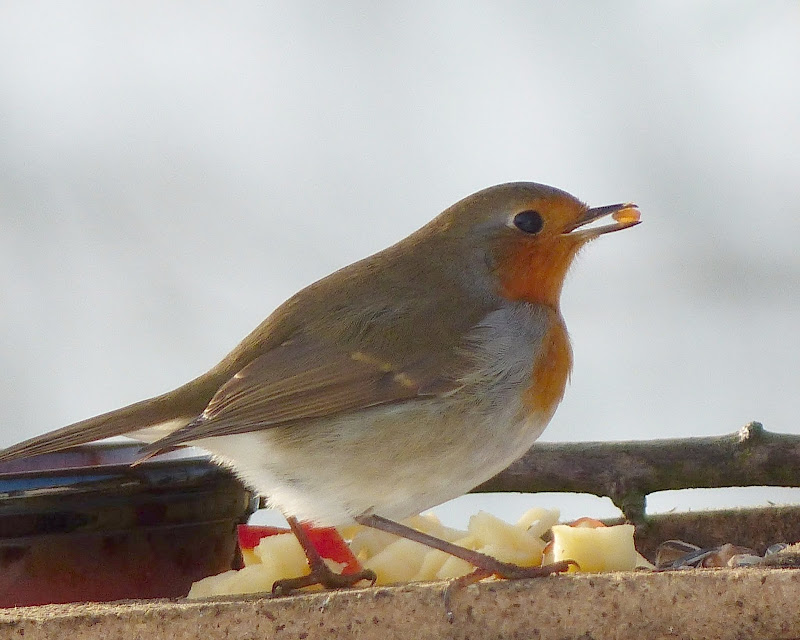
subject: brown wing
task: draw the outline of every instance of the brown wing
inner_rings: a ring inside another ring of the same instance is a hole
[[[336,346],[324,345],[309,336],[298,336],[258,357],[239,372],[216,393],[200,417],[185,427],[150,445],[149,450],[157,450],[204,438],[254,431],[400,401],[426,397],[450,391],[458,387],[458,379],[466,364],[457,351],[409,358],[403,363],[390,362],[374,354],[361,351],[348,351]]]

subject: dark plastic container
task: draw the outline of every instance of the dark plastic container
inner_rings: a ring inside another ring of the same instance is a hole
[[[210,462],[208,458],[175,451],[131,467],[139,457],[139,443],[86,445],[61,452],[0,464],[0,607],[54,603],[185,596],[193,581],[239,566],[235,526],[246,521],[257,506],[257,499],[231,473]]]

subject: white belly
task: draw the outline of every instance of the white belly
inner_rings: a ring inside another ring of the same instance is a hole
[[[529,417],[526,421],[513,420],[518,408],[510,407],[489,419],[474,415],[461,419],[444,417],[439,412],[419,408],[393,409],[390,415],[372,416],[377,410],[364,411],[357,419],[343,419],[304,427],[304,434],[291,434],[275,429],[201,441],[197,444],[217,455],[220,461],[234,469],[244,481],[268,498],[270,505],[289,515],[324,526],[341,525],[364,513],[375,513],[391,519],[402,519],[464,494],[502,470],[527,451],[546,426],[549,416]]]

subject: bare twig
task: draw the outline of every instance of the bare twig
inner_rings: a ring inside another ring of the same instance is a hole
[[[645,495],[659,491],[693,488],[713,488],[747,486],[800,486],[800,436],[767,432],[759,422],[752,422],[733,434],[719,437],[620,442],[538,443],[507,469],[474,490],[480,492],[578,492],[610,497],[629,521],[640,523],[645,519]]]

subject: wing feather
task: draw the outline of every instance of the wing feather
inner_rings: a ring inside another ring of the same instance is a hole
[[[310,336],[300,336],[288,341],[256,358],[220,388],[201,415],[185,427],[152,444],[148,449],[157,450],[201,439],[260,430],[367,408],[446,393],[458,387],[458,380],[466,363],[457,350],[450,350],[439,354],[411,355],[402,363],[390,362],[374,354],[324,344]]]

